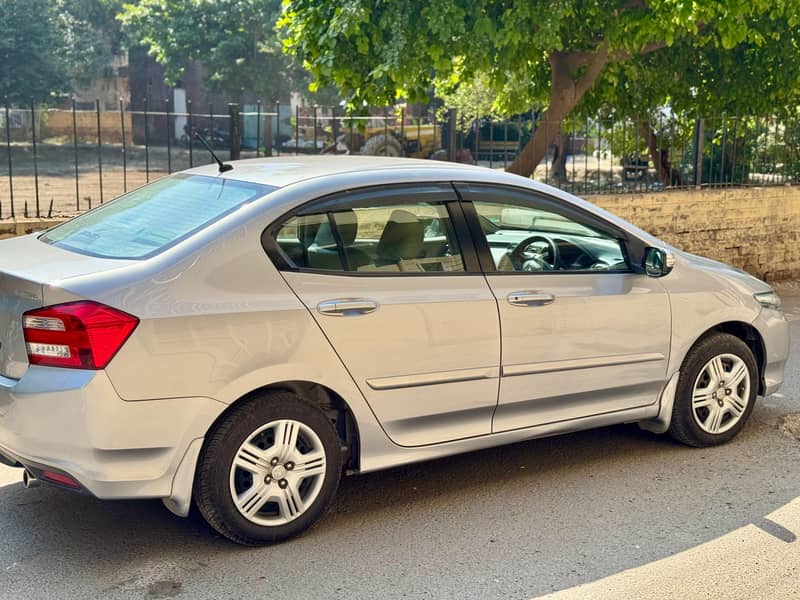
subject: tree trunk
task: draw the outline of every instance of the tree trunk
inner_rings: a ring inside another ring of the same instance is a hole
[[[572,136],[561,131],[557,137],[551,172],[552,178],[560,184],[566,183],[567,177],[566,166],[566,162],[569,146]]]
[[[530,177],[542,159],[560,131],[562,121],[566,117],[595,82],[609,58],[607,48],[603,43],[593,52],[577,52],[569,53],[553,52],[549,57],[551,68],[551,83],[549,104],[533,136],[509,167],[507,171],[523,176]],[[581,75],[576,77],[576,72],[585,67]]]
[[[658,141],[648,120],[643,120],[640,125],[640,132],[646,142],[651,160],[655,166],[658,178],[666,187],[683,185],[681,173],[677,170],[672,168],[668,150],[658,148]]]

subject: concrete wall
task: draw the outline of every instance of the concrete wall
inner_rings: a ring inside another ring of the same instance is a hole
[[[661,193],[590,196],[589,200],[633,223],[681,249],[732,264],[769,281],[800,279],[800,187],[775,187],[697,191],[685,190]],[[0,239],[44,229],[55,224],[59,220],[0,221]]]

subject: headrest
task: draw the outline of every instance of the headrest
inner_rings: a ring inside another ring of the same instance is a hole
[[[357,236],[358,224],[355,211],[351,209],[333,214],[336,226],[344,246],[348,247],[353,244]],[[328,248],[336,245],[336,241],[332,233],[329,220],[325,219],[319,226],[313,241],[316,246]]]
[[[377,247],[377,255],[380,259],[394,262],[405,259],[419,258],[423,254],[424,246],[424,224],[411,212],[397,209],[393,211],[383,231]]]

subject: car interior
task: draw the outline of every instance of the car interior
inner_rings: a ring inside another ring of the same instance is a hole
[[[496,267],[500,272],[513,271],[535,272],[540,271],[628,271],[629,267],[620,241],[560,215],[537,209],[476,202],[476,209]]]
[[[448,272],[464,270],[462,258],[446,212],[437,211],[435,206],[423,205],[345,210],[331,214],[336,225],[334,233],[327,215],[310,215],[290,219],[277,235],[279,245],[296,266],[322,270],[344,270],[360,272]],[[292,226],[296,227],[296,238],[287,229]],[[337,245],[336,234],[341,242],[342,253]],[[343,256],[348,264],[343,265]]]
[[[329,213],[295,216],[286,221],[277,234],[278,244],[294,266],[315,270],[361,272],[457,272],[465,269],[448,213],[443,205],[432,203],[348,209]],[[557,214],[540,209],[476,201],[475,207],[497,271],[504,272],[583,271],[630,271],[623,247],[619,240]]]

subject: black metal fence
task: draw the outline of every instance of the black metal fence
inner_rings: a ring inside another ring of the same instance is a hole
[[[0,108],[0,125],[6,153],[5,174],[0,165],[0,218],[75,214],[169,173],[212,162],[209,152],[190,134],[196,130],[226,159],[294,154],[353,153],[460,161],[498,169],[507,169],[540,128],[549,127],[558,132],[532,177],[580,195],[652,191],[681,187],[769,185],[795,184],[800,178],[800,122],[795,118],[762,118],[725,114],[702,118],[666,113],[646,120],[622,119],[606,116],[562,123],[560,127],[539,121],[533,113],[502,119],[465,119],[452,110],[416,112],[405,107],[372,109],[365,115],[348,114],[336,107],[265,106],[261,104],[194,107],[190,100],[183,111],[172,110],[170,101],[131,111],[121,103],[112,110],[98,102],[57,109],[33,106]]]

